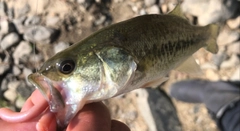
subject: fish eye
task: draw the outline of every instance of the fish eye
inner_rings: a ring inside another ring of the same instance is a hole
[[[59,66],[59,71],[64,74],[69,74],[74,70],[75,66],[75,62],[72,60],[65,60],[61,62]]]

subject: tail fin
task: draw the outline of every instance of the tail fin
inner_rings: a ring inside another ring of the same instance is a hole
[[[218,47],[216,43],[216,40],[219,33],[219,26],[216,24],[211,24],[206,27],[208,28],[210,32],[210,36],[209,40],[206,42],[207,46],[206,49],[210,52],[214,54],[216,54],[218,51]]]

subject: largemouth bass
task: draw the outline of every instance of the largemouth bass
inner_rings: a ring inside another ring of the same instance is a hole
[[[215,42],[218,32],[218,26],[214,25],[209,25],[204,27],[194,26],[187,21],[180,12],[179,4],[173,11],[165,15],[149,15],[139,16],[107,27],[100,30],[81,41],[60,52],[45,62],[38,72],[29,75],[28,80],[42,92],[49,104],[51,112],[56,112],[58,123],[66,125],[83,106],[87,103],[99,101],[106,99],[140,88],[159,85],[166,80],[166,75],[173,69],[177,68],[195,52],[202,47],[206,47],[206,49],[213,53],[217,53],[217,47]]]

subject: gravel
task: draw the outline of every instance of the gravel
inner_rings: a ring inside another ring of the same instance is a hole
[[[9,105],[15,109],[20,109],[23,105],[25,101],[35,89],[26,79],[28,75],[40,67],[46,59],[58,52],[66,48],[70,45],[82,39],[97,30],[109,24],[118,22],[140,15],[165,13],[170,11],[173,5],[166,0],[133,0],[129,1],[125,0],[104,1],[96,0],[73,0],[68,2],[64,1],[59,1],[39,0],[37,5],[35,1],[29,2],[10,0],[0,2],[0,86],[0,100],[8,100]],[[203,25],[221,21],[224,26],[217,39],[217,44],[219,45],[220,51],[215,55],[210,54],[205,52],[200,55],[200,64],[206,79],[215,80],[240,80],[239,75],[240,64],[239,60],[240,50],[240,36],[239,32],[240,22],[239,23],[240,16],[236,15],[238,6],[234,0],[229,0],[225,3],[221,0],[185,0],[181,6],[182,10],[191,18],[196,20],[198,25]],[[140,98],[147,102],[145,109],[151,107],[148,118],[144,118],[145,111],[141,113],[140,111],[135,109],[138,106],[142,107],[142,104],[133,106],[137,99],[141,99],[135,96],[130,99],[122,97],[118,97],[111,107],[109,107],[113,115],[121,119],[131,127],[144,131],[150,130],[150,128],[146,121],[154,120],[154,121],[160,123],[151,129],[168,128],[155,117],[162,111],[168,111],[164,106],[155,101],[163,99],[162,94],[157,94],[154,89],[145,91],[149,97],[148,102],[146,97]],[[190,123],[199,127],[194,129],[190,129],[186,127],[187,123],[182,122],[185,130],[198,130],[200,128],[199,125],[206,120],[201,117],[194,117],[197,123]],[[168,130],[180,130],[180,127],[173,128]],[[212,127],[208,130],[216,131],[216,127]],[[179,110],[189,112],[197,107],[187,110]],[[165,114],[161,114],[167,119],[170,120]],[[153,99],[156,95],[159,99]],[[224,25],[225,21],[229,27]],[[208,123],[205,125],[213,125]],[[223,8],[219,9],[220,5]],[[172,122],[177,122],[175,121],[171,119]],[[232,74],[228,72],[231,70]],[[182,76],[178,74],[175,76]],[[229,75],[223,75],[224,73]]]

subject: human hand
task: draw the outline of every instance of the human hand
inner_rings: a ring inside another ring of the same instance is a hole
[[[0,129],[3,131],[11,131],[15,130],[22,131],[32,131],[36,130],[40,131],[44,131],[48,130],[53,131],[57,129],[56,119],[54,113],[50,112],[48,108],[48,104],[38,90],[35,90],[26,102],[22,108],[21,112],[14,112],[8,109],[4,108],[0,108],[0,127],[5,127]],[[120,122],[115,120],[111,120],[109,112],[107,108],[104,104],[99,102],[100,103],[93,103],[85,105],[81,111],[72,119],[67,127],[62,130],[71,131],[100,131],[98,130],[105,131],[130,131],[130,129],[124,124]]]
[[[240,100],[240,82],[225,82],[223,81],[213,82],[205,80],[190,80],[186,81],[181,81],[174,84],[172,86],[170,90],[170,95],[175,98],[182,101],[193,103],[204,103],[210,112],[213,113],[214,117],[218,118],[221,117],[224,111],[227,107],[230,104],[235,101],[236,101]]]

